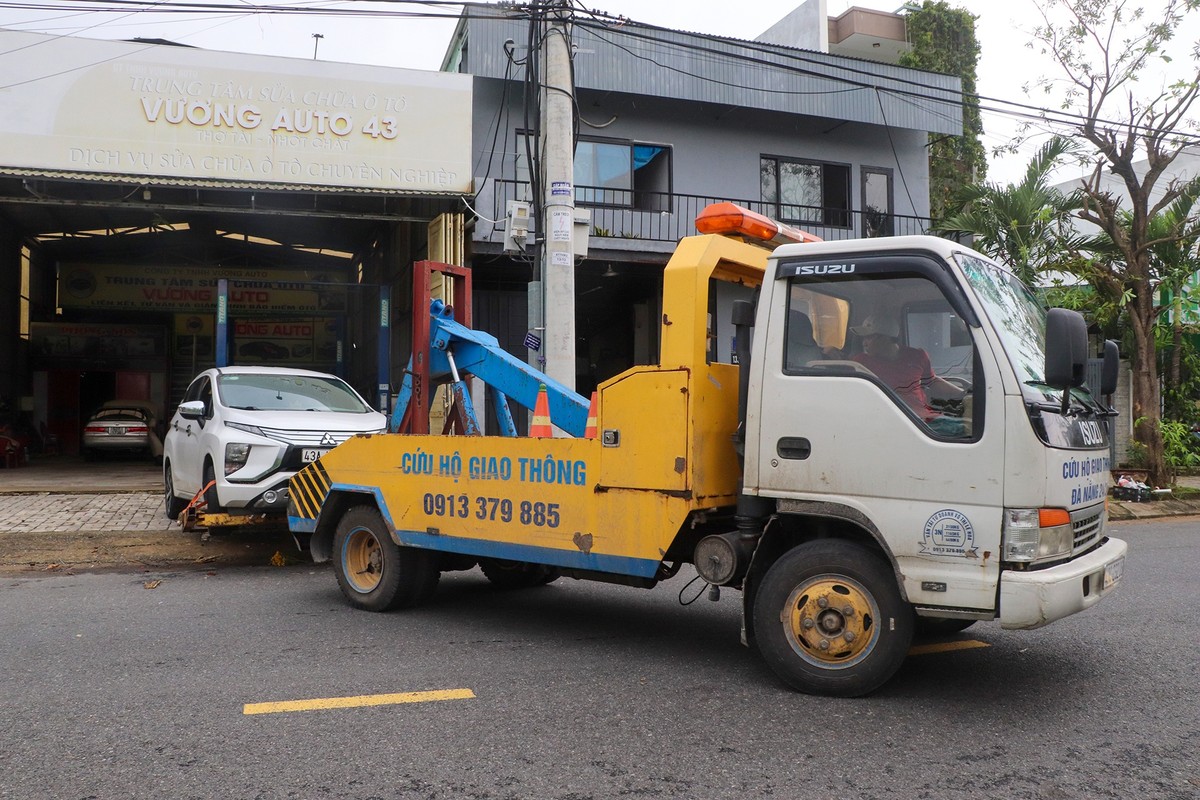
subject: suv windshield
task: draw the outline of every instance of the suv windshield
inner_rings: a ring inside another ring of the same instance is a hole
[[[302,410],[332,412],[371,413],[372,409],[367,406],[348,384],[339,379],[318,376],[275,374],[242,374],[220,374],[217,382],[219,395],[224,405],[245,410]]]

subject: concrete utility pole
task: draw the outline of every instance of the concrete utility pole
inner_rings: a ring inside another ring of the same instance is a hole
[[[545,69],[541,100],[543,216],[541,224],[544,240],[542,251],[541,275],[543,287],[545,372],[553,379],[572,389],[576,386],[575,274],[573,238],[574,212],[573,160],[574,150],[574,105],[571,63],[571,28],[572,12],[570,0],[559,0],[551,7],[548,3],[549,25],[544,42]]]
[[[317,58],[317,52],[320,40],[324,38],[324,35],[320,33],[313,33],[312,37],[314,40],[314,48],[313,59],[316,60]]]

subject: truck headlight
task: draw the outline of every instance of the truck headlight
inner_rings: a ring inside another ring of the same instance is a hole
[[[251,449],[251,445],[243,443],[227,443],[225,449],[225,456],[224,471],[226,476],[242,468],[246,464]]]
[[[1036,509],[1005,509],[1002,551],[1002,561],[1035,563],[1069,555],[1073,549],[1074,534],[1069,513],[1065,509],[1051,508]]]

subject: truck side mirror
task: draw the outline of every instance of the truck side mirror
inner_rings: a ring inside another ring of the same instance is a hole
[[[1067,309],[1053,308],[1047,312],[1045,354],[1045,383],[1051,387],[1064,390],[1082,385],[1086,377],[1087,349],[1087,324],[1080,313]]]
[[[1112,395],[1116,391],[1118,383],[1119,357],[1119,349],[1117,343],[1112,340],[1105,340],[1101,379],[1100,394],[1104,396]]]

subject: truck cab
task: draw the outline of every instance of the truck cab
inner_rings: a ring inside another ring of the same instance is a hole
[[[958,244],[930,236],[785,245],[772,253],[757,303],[745,427],[744,493],[765,500],[772,518],[746,582],[765,581],[778,562],[770,559],[814,538],[850,542],[885,559],[918,627],[947,630],[998,617],[1003,628],[1032,629],[1089,607],[1120,579],[1126,544],[1105,535],[1109,467],[1108,410],[1081,381],[1087,334],[1069,312],[1047,311],[1009,271]],[[782,624],[784,642],[816,668],[829,670],[862,654],[862,630],[817,612],[816,633],[808,634],[803,615]],[[827,593],[871,604],[871,591],[863,587],[835,586]],[[779,634],[780,624],[769,614],[771,634]],[[806,682],[804,671],[785,681]]]

